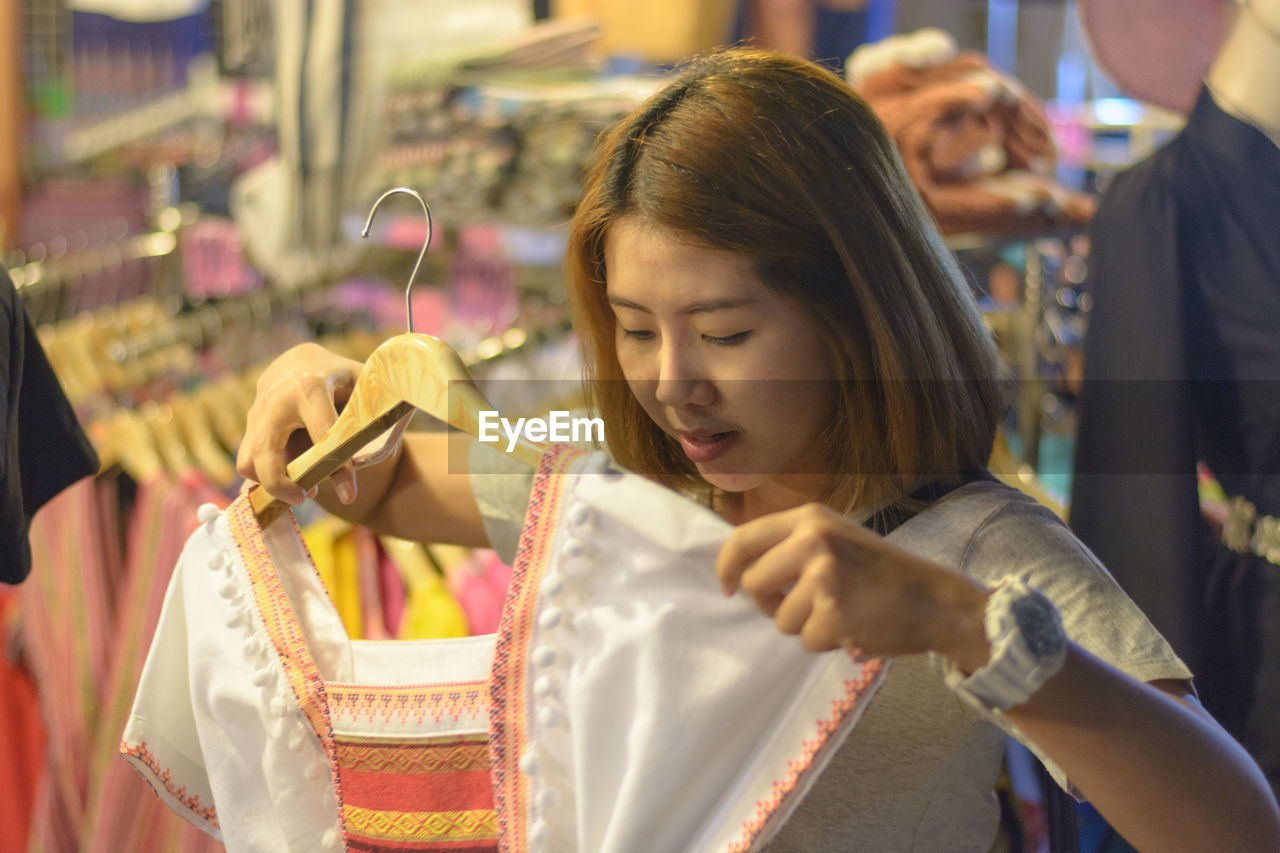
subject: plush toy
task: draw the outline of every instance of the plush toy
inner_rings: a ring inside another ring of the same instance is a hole
[[[850,57],[846,67],[849,82],[877,112],[897,144],[906,168],[944,233],[1017,233],[1085,223],[1093,213],[1094,203],[1090,197],[1061,188],[1052,178],[1056,152],[1048,123],[1037,101],[1016,81],[992,69],[981,54],[957,51],[952,37],[939,30],[929,29],[863,46]]]

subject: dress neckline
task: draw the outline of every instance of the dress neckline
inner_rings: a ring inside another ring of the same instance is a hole
[[[492,635],[441,639],[366,641],[350,638],[292,514],[287,514],[264,529],[257,520],[250,503],[241,496],[227,509],[228,524],[249,578],[252,602],[295,690],[310,685],[325,685],[391,690],[433,688],[444,682],[401,682],[397,680],[362,680],[356,676],[356,659],[375,660],[382,669],[411,668],[434,650],[492,643]],[[277,561],[287,566],[288,582],[281,575]]]

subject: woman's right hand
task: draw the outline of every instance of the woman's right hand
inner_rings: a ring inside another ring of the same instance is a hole
[[[292,505],[300,505],[309,495],[286,474],[286,464],[324,436],[337,420],[339,408],[345,404],[363,367],[361,363],[338,355],[315,343],[304,343],[286,351],[265,368],[257,380],[255,398],[248,415],[245,435],[237,454],[236,469],[241,476],[257,482],[273,496]],[[344,503],[352,503],[356,494],[354,467],[349,462],[331,476],[338,498]]]

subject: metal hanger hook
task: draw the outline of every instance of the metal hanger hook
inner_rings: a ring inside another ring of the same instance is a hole
[[[405,298],[408,332],[413,333],[414,329],[411,296],[412,289],[418,272],[431,240],[432,232],[432,216],[428,205],[422,195],[410,188],[401,186],[393,188],[386,191],[375,201],[369,213],[362,234],[364,238],[369,237],[370,231],[376,212],[383,201],[390,196],[397,194],[408,194],[418,201],[422,208],[426,219],[427,229],[426,236],[410,275],[405,291]]]

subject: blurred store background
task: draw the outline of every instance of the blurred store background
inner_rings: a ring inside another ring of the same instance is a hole
[[[972,284],[1019,387],[992,467],[1065,513],[1083,338],[1089,317],[1087,222],[1099,189],[1178,130],[1182,116],[1123,97],[1093,63],[1071,0],[351,0],[6,0],[0,7],[0,249],[18,295],[102,462],[102,474],[67,490],[37,518],[30,535],[36,570],[22,587],[0,587],[6,633],[0,737],[0,851],[183,851],[218,847],[168,812],[115,753],[168,576],[201,500],[227,501],[239,487],[233,465],[257,369],[291,345],[316,338],[358,357],[406,326],[404,283],[428,232],[419,207],[395,200],[379,213],[369,240],[359,236],[373,199],[390,186],[414,187],[431,203],[435,227],[412,300],[414,326],[454,345],[504,412],[532,413],[571,401],[578,373],[560,276],[566,229],[596,134],[654,88],[683,57],[720,44],[750,40],[825,61],[880,109]],[[332,554],[329,582],[354,637],[426,637],[491,630],[505,570],[490,553],[385,542],[316,515],[303,520],[315,551]],[[1004,850],[1044,848],[1043,788],[1012,759]],[[1085,821],[1084,850],[1117,849],[1104,828]],[[906,145],[924,132],[928,149]]]

